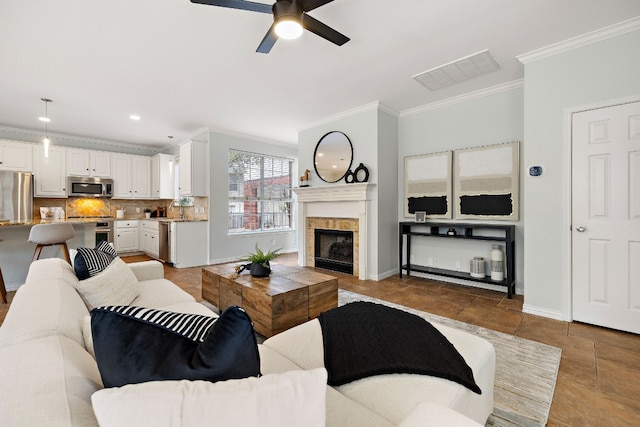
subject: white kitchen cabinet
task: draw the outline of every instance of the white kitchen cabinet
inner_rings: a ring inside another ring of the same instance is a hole
[[[111,178],[111,153],[91,150],[73,149],[67,149],[67,174],[77,176],[88,176],[106,178]]]
[[[195,141],[190,141],[180,145],[179,191],[179,196],[207,196],[207,175],[206,171],[207,151],[207,147],[206,143]]]
[[[8,170],[15,171],[32,172],[33,148],[31,144],[2,140],[0,140],[0,170]]]
[[[141,222],[140,233],[140,239],[141,249],[147,254],[155,258],[159,258],[159,225],[158,221],[154,220],[144,220]]]
[[[166,154],[157,154],[151,158],[151,197],[155,199],[175,199],[175,190],[174,192],[175,175],[174,171],[175,161],[174,156]]]
[[[111,159],[112,177],[114,181],[114,198],[151,198],[150,179],[150,168],[151,164],[150,157],[124,154],[112,154]]]
[[[175,221],[171,223],[169,236],[170,246],[169,260],[177,268],[183,268],[204,265],[208,265],[208,222],[204,221],[193,221],[179,222]]]
[[[50,146],[48,158],[44,158],[44,148],[41,146],[35,146],[33,152],[34,175],[35,189],[34,193],[35,197],[49,197],[54,198],[67,197],[66,190],[66,151],[63,147]]]
[[[116,220],[114,223],[115,232],[114,239],[114,244],[115,248],[118,253],[124,252],[139,251],[139,220]]]
[[[67,169],[67,175],[82,176],[90,176],[90,156],[88,150],[82,150],[66,149]]]
[[[91,176],[103,178],[111,178],[111,153],[106,152],[94,151],[90,151],[90,160]]]

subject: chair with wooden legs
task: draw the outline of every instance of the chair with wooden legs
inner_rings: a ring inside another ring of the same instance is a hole
[[[39,259],[43,248],[49,246],[61,245],[63,254],[67,262],[71,264],[70,256],[67,244],[66,242],[76,236],[72,225],[68,223],[52,223],[50,224],[40,224],[32,226],[29,236],[29,241],[37,245],[34,252],[33,261]]]
[[[8,303],[6,289],[2,274],[2,271],[0,267],[0,303],[4,303],[4,304]],[[0,243],[1,241],[2,243],[3,239],[0,235]]]

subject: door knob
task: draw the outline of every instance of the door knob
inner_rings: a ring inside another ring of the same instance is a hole
[[[583,225],[578,225],[576,228],[576,229],[578,232],[582,232],[586,231],[586,227]]]

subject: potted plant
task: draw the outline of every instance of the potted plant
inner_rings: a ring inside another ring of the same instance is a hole
[[[243,269],[249,268],[252,276],[257,277],[267,277],[271,272],[270,261],[280,255],[281,248],[264,252],[259,248],[257,243],[256,243],[254,252],[248,255],[245,260],[250,262],[250,264],[245,265]]]
[[[151,216],[151,212],[152,212],[150,208],[145,208],[144,210],[145,216],[148,220]]]

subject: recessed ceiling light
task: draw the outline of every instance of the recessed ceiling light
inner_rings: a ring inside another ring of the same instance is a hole
[[[43,122],[51,122],[51,119],[47,117],[39,117],[39,120]]]
[[[133,114],[129,116],[130,119],[134,121],[138,121],[142,118],[141,117],[137,115],[133,115]]]

